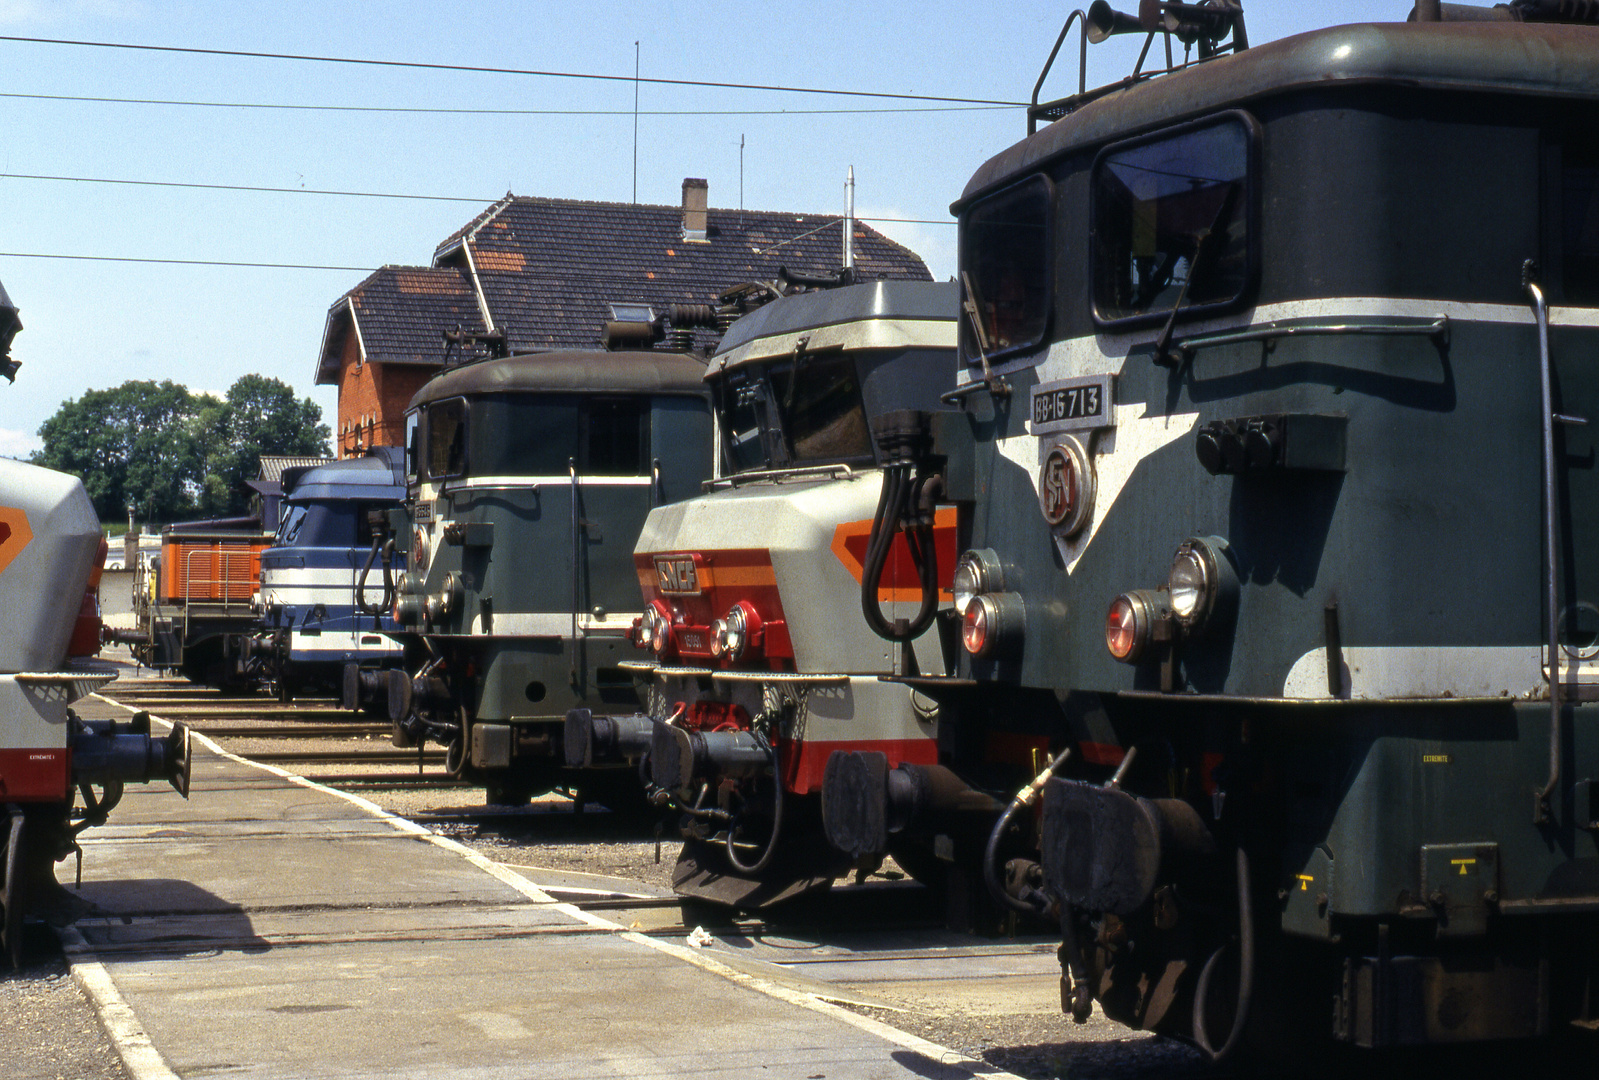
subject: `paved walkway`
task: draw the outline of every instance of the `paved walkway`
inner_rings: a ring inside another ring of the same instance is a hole
[[[108,825],[85,833],[82,895],[110,914],[81,920],[67,938],[76,978],[91,993],[135,1080],[378,1078],[514,1080],[635,1077],[936,1078],[1010,1075],[826,1002],[798,987],[729,967],[691,949],[633,932],[556,900],[516,873],[363,801],[205,747],[197,737],[191,802],[163,786],[131,787]],[[118,707],[92,698],[74,706],[84,715],[127,715]]]

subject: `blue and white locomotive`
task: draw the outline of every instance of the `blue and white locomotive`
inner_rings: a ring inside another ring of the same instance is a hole
[[[283,701],[302,691],[341,689],[363,671],[379,672],[402,664],[405,650],[391,613],[397,575],[404,570],[404,556],[385,543],[386,513],[400,505],[406,493],[402,450],[381,446],[366,456],[284,473],[285,499],[273,546],[261,554],[259,603],[262,623],[250,646],[250,663],[255,676],[271,683]]]

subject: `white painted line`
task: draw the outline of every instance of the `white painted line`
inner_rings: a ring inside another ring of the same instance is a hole
[[[1001,1080],[1022,1080],[1014,1074],[832,1003],[816,994],[800,991],[732,968],[705,953],[630,930],[616,922],[558,900],[521,875],[455,841],[387,811],[363,797],[336,789],[268,764],[256,762],[226,751],[204,734],[191,730],[191,738],[225,759],[251,766],[299,786],[342,798],[407,835],[418,836],[439,847],[455,853],[525,897],[595,929],[605,930],[626,941],[660,952],[763,995],[832,1018],[947,1066],[964,1069],[971,1074]],[[112,999],[126,1012],[136,1034],[161,1072],[134,1075],[131,1080],[178,1080],[134,1020],[131,1011],[121,999],[102,964],[90,961],[99,970]],[[135,1043],[127,1050],[112,1029],[97,995],[102,1021],[125,1062]],[[93,951],[77,931],[68,929],[79,941],[79,955],[92,958]],[[172,723],[151,713],[151,719],[170,728]],[[135,708],[102,698],[133,713]],[[75,979],[79,965],[72,965]]]
[[[103,1029],[115,1048],[132,1080],[180,1080],[155,1047],[130,1007],[120,994],[103,964],[93,959],[83,959],[94,955],[88,943],[74,926],[57,929],[75,983],[93,1002]]]

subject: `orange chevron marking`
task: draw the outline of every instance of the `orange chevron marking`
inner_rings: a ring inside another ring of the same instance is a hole
[[[878,600],[891,602],[918,601],[921,595],[918,577],[903,535],[897,533],[891,545],[883,580],[894,584],[879,587]],[[935,511],[933,534],[938,561],[939,599],[945,601],[953,599],[949,589],[958,552],[956,545],[957,510],[953,507],[941,507]],[[831,548],[832,553],[858,584],[861,580],[872,520],[865,520],[841,523],[835,528]]]
[[[20,508],[0,506],[0,572],[4,571],[15,557],[30,543],[33,536],[25,512]]]

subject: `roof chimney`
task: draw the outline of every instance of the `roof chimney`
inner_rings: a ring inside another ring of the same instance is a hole
[[[684,240],[694,242],[707,242],[707,225],[708,183],[705,179],[695,178],[685,178],[682,187],[682,227]]]

